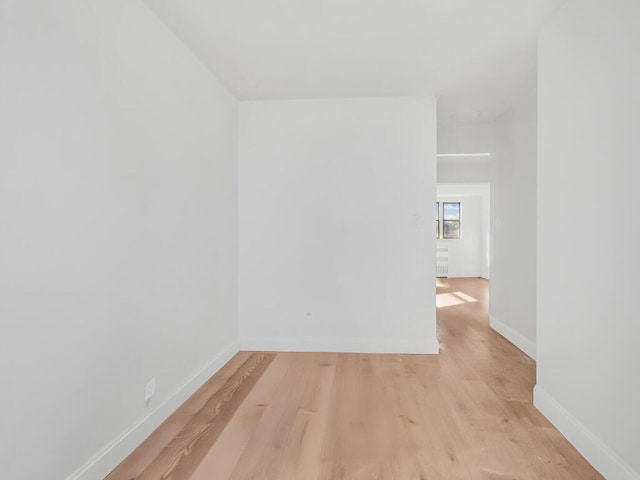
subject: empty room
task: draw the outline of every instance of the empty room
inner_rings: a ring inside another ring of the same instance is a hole
[[[640,480],[640,323],[635,297],[640,269],[637,142],[640,126],[640,1],[631,0],[0,0],[0,455],[4,480]]]

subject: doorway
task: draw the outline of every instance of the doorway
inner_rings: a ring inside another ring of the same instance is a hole
[[[490,185],[486,183],[438,183],[437,188],[437,196],[435,205],[436,235],[436,308],[438,309],[470,301],[471,297],[463,293],[449,292],[447,279],[468,278],[481,278],[489,281],[490,277]]]

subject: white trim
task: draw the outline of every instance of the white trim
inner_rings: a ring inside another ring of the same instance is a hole
[[[482,276],[480,272],[470,271],[472,272],[466,271],[457,271],[453,270],[453,271],[450,269],[447,275],[448,278],[482,278]]]
[[[490,315],[490,324],[491,328],[501,335],[534,360],[536,360],[536,344],[514,329],[506,324],[498,320],[494,317]]]
[[[491,153],[486,153],[482,152],[484,153],[448,153],[438,154],[435,156],[441,158],[444,157],[488,157],[492,155]]]
[[[582,423],[567,410],[545,390],[537,384],[534,389],[534,405],[574,446],[605,478],[613,480],[640,480],[640,475]]]
[[[239,351],[239,343],[235,340],[215,356],[211,362],[187,381],[175,392],[153,410],[145,415],[114,439],[85,464],[68,476],[65,480],[92,480],[104,478],[124,459],[138,446],[167,418]]]
[[[413,340],[371,339],[311,339],[273,338],[269,339],[261,338],[246,338],[241,340],[241,350],[256,351],[307,352],[370,353],[423,354],[439,354],[439,345],[437,339]]]

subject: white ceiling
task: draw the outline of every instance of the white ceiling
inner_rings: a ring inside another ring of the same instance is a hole
[[[436,94],[439,98],[439,121],[444,122],[490,121],[507,107],[525,89],[534,85],[536,68],[536,35],[541,26],[565,0],[145,0],[149,5],[239,99],[305,98]]]

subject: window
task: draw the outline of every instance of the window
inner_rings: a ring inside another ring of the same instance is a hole
[[[435,205],[435,209],[436,229],[436,239],[440,238],[440,217],[439,219],[440,203],[436,201]]]
[[[460,239],[460,202],[443,202],[443,227],[442,238],[447,239]]]

